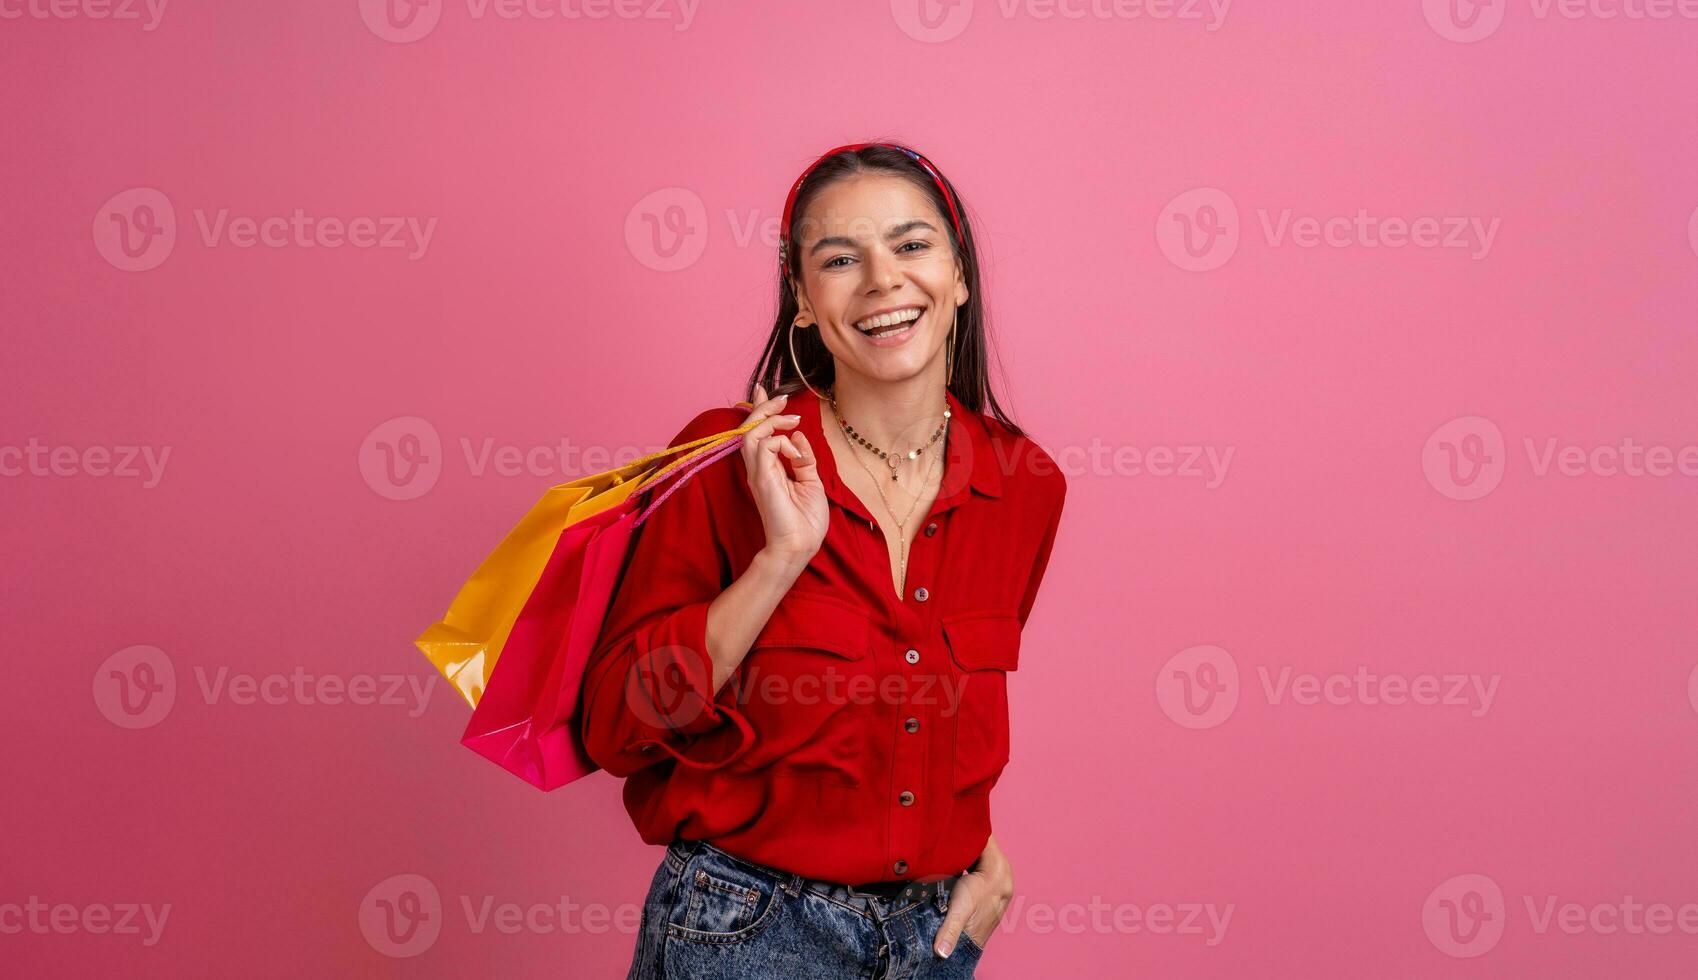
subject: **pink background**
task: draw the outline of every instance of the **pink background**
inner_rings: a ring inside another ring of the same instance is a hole
[[[606,773],[544,796],[457,745],[468,709],[440,683],[411,705],[331,703],[291,691],[251,704],[212,684],[235,675],[428,685],[434,673],[410,642],[546,486],[610,463],[548,455],[562,441],[626,454],[657,447],[702,407],[735,400],[773,317],[773,226],[789,181],[821,149],[858,138],[911,140],[953,177],[977,219],[1010,406],[1070,474],[1069,508],[1012,686],[1015,751],[994,802],[1019,889],[980,976],[1688,978],[1698,957],[1698,633],[1698,463],[1668,475],[1624,475],[1598,456],[1571,475],[1538,469],[1543,447],[1697,446],[1698,20],[1563,15],[1530,0],[1452,14],[1443,3],[1234,3],[1220,20],[1116,15],[1114,7],[884,4],[703,1],[689,19],[503,17],[477,0],[426,8],[403,30],[357,2],[170,3],[155,26],[6,1],[0,32],[5,185],[0,420],[9,664],[0,861],[0,972],[18,976],[623,976],[637,909],[661,851],[638,842]],[[407,217],[434,230],[422,251],[283,239],[253,248],[201,230],[228,216]],[[1490,247],[1373,247],[1355,232],[1313,248],[1274,234],[1285,208],[1295,217],[1440,218],[1497,227]],[[1354,674],[1360,667],[1405,686],[1457,674],[1495,688],[1466,704],[1298,703],[1279,676]],[[15,905],[34,898],[92,916],[124,902],[171,907],[159,938],[19,928]],[[160,480],[104,474],[98,458],[37,474],[3,451],[39,446],[170,451]],[[513,933],[475,919],[481,905],[556,906],[564,900],[618,910],[613,922],[537,916]],[[407,890],[435,912],[409,949],[385,942],[373,916]],[[469,462],[462,442],[541,450],[509,476]],[[1671,933],[1609,928],[1607,906],[1666,905]],[[1189,446],[1232,456],[1219,480],[1160,467]],[[1183,931],[1192,904],[1231,917],[1224,933]],[[1551,901],[1584,909],[1576,932],[1535,916]],[[158,691],[142,716],[124,694],[150,670]],[[118,241],[114,218],[148,219],[161,233]]]

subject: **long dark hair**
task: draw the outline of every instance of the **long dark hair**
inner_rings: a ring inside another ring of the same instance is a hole
[[[886,145],[870,145],[857,150],[839,152],[820,162],[798,189],[789,230],[788,275],[779,274],[777,314],[774,325],[748,383],[747,398],[752,400],[757,382],[771,395],[807,390],[791,359],[789,331],[800,308],[789,277],[800,277],[798,234],[807,205],[830,183],[863,173],[887,173],[906,178],[926,194],[941,216],[970,295],[968,301],[960,310],[951,353],[953,376],[948,389],[970,411],[990,414],[1017,437],[1026,434],[1004,411],[991,387],[987,370],[987,317],[979,263],[968,209],[951,181],[943,177],[960,210],[961,232],[959,239],[947,217],[951,209],[932,177],[903,151]],[[821,391],[834,381],[835,364],[817,329],[797,331],[795,357],[810,384]]]

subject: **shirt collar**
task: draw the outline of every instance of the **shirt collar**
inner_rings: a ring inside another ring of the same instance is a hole
[[[960,503],[974,490],[992,498],[1001,496],[1002,481],[995,451],[981,415],[966,409],[952,392],[945,391],[951,413],[949,430],[945,438],[946,452],[944,473],[932,513],[940,513]],[[838,425],[829,405],[805,387],[793,394],[794,402],[786,405],[785,410],[801,416],[796,430],[804,432],[813,447],[821,480],[828,497],[864,519],[871,521],[875,518],[839,475],[831,444],[827,442],[824,425]],[[846,465],[854,465],[853,460],[845,460]]]

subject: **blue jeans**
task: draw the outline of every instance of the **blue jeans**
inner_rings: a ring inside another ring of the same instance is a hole
[[[947,910],[952,878],[929,899],[898,896],[887,898],[859,893],[841,884],[806,878],[736,857],[705,841],[679,840],[668,846],[646,897],[634,957],[627,980],[694,980],[784,978],[791,980],[953,980],[972,977],[983,950],[963,931],[949,958],[940,960],[931,947]]]

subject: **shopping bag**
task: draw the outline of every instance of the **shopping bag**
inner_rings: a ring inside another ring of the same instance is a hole
[[[489,679],[508,635],[566,526],[621,505],[643,490],[661,483],[753,426],[745,424],[737,428],[686,442],[645,456],[619,467],[551,487],[477,568],[456,595],[444,617],[423,632],[414,643],[471,706],[475,707]],[[678,453],[686,453],[663,467],[657,462]],[[747,401],[736,404],[747,412],[753,408]]]
[[[635,497],[564,528],[550,560],[508,637],[489,682],[462,737],[463,744],[540,789],[549,791],[599,769],[583,745],[577,710],[581,684],[628,554],[632,534],[663,499],[700,468],[740,448],[740,435],[702,459],[645,506]]]
[[[626,560],[632,534],[670,495],[703,468],[739,449],[747,424],[675,446],[612,470],[552,487],[486,559],[459,592],[444,619],[431,626],[414,642],[474,708],[461,742],[539,788],[550,790],[596,770],[582,746],[574,716],[583,674],[611,602],[613,589]],[[657,461],[680,452],[685,455],[661,467]]]

